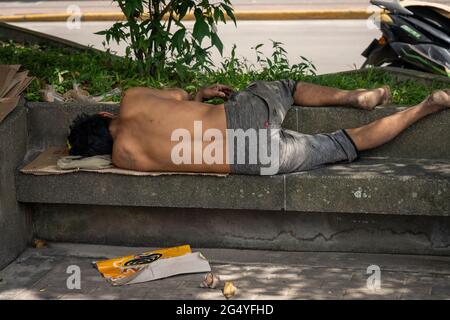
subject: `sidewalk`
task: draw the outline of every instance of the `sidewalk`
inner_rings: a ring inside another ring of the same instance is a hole
[[[369,2],[364,0],[350,0],[338,2],[329,0],[309,1],[287,0],[280,3],[273,0],[232,0],[235,11],[236,18],[239,20],[275,20],[320,19],[366,19],[369,15],[367,12],[369,8]],[[110,21],[119,20],[123,17],[120,10],[116,4],[108,1],[83,0],[85,1],[41,1],[19,2],[10,2],[0,1],[0,21],[9,22],[34,21],[65,21],[73,14],[82,13],[84,21]],[[192,15],[188,15],[186,19],[193,19]]]
[[[370,5],[369,0],[347,0],[338,2],[333,0],[319,0],[315,1],[311,0],[285,0],[281,2],[274,0],[231,0],[236,11],[286,11],[309,10],[366,10]],[[95,0],[61,1],[27,1],[25,2],[0,0],[0,15],[36,14],[55,13],[65,13],[70,5],[78,6],[82,12],[120,12],[118,6],[110,0],[103,1]],[[450,5],[450,0],[436,0],[427,2],[435,2]]]
[[[307,1],[297,0],[286,0],[280,3],[274,0],[232,0],[235,11],[235,15],[238,20],[289,20],[312,19],[367,19],[372,11],[380,9],[371,6],[369,0],[349,0],[337,2],[330,0]],[[41,1],[13,2],[0,0],[0,21],[8,22],[35,21],[66,21],[72,14],[81,14],[84,21],[110,21],[121,20],[123,16],[118,6],[111,1],[84,0],[72,1]],[[450,0],[437,0],[436,2],[450,5]],[[185,19],[192,20],[193,16],[188,14]]]
[[[389,255],[342,253],[295,252],[216,249],[197,249],[192,251],[201,251],[209,260],[213,271],[221,276],[221,280],[232,281],[238,289],[237,295],[232,299],[450,299],[450,257]],[[10,265],[0,272],[0,299],[205,299],[224,299],[220,289],[205,289],[198,287],[204,275],[200,274],[182,275],[146,283],[119,287],[111,287],[91,265],[91,261],[146,251],[150,248],[136,248],[58,243],[43,249],[29,249]],[[81,290],[69,290],[66,285],[67,275],[67,267],[71,265],[78,265],[81,269]],[[375,290],[367,288],[367,268],[371,265],[378,265],[381,270],[381,289]]]
[[[116,4],[109,1],[86,0],[82,1],[77,1],[29,1],[25,2],[11,1],[0,1],[1,15],[34,14],[57,13],[65,13],[67,9],[71,4],[80,7],[82,12],[121,12]],[[337,2],[330,0],[306,1],[290,0],[286,0],[281,3],[275,0],[234,0],[232,2],[236,11],[274,11],[313,10],[336,9],[354,9],[365,10],[369,5],[369,1],[361,0],[350,0]]]

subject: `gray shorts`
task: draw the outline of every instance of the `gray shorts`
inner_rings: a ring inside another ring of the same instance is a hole
[[[227,137],[231,172],[238,174],[251,174],[258,175],[297,172],[317,168],[325,164],[334,163],[343,161],[348,162],[354,161],[358,156],[357,149],[345,130],[339,130],[335,132],[309,135],[282,128],[281,125],[287,113],[294,103],[293,95],[296,89],[297,82],[292,80],[283,80],[281,81],[255,81],[242,91],[232,94],[225,104],[225,109],[227,121]],[[241,135],[232,132],[244,133],[244,138],[239,141]],[[257,142],[253,144],[249,141],[256,137]]]

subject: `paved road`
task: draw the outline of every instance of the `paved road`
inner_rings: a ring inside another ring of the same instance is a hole
[[[80,7],[83,12],[109,12],[120,11],[117,5],[113,4],[111,0],[103,1],[94,0],[60,1],[55,0],[49,1],[38,1],[32,0],[18,1],[0,0],[0,15],[9,15],[31,13],[58,13],[65,12],[69,5],[76,5]],[[231,0],[236,10],[293,10],[334,9],[344,9],[348,8],[359,9],[365,9],[369,7],[369,0],[345,0],[341,1],[327,0],[305,1],[307,0],[284,0],[280,1],[274,0]],[[450,0],[436,0],[431,1],[450,5]]]
[[[213,249],[192,250],[201,252],[209,259],[212,271],[220,276],[223,281],[232,281],[238,289],[237,294],[233,299],[406,299],[450,299],[450,257],[339,253],[295,252]],[[0,299],[189,299],[224,299],[219,288],[213,289],[205,289],[198,287],[205,274],[182,275],[156,281],[120,287],[114,287],[108,284],[92,266],[92,261],[149,251],[148,248],[111,247],[95,245],[53,244],[49,248],[39,249],[28,249],[14,262],[0,272]],[[71,265],[78,265],[81,271],[81,289],[72,290],[67,289],[67,268]],[[367,280],[373,273],[367,273],[368,267],[374,265],[380,268],[380,288],[368,287]]]
[[[218,31],[225,45],[225,56],[229,55],[232,45],[236,43],[238,54],[253,62],[257,60],[251,47],[264,42],[263,53],[268,54],[272,53],[270,39],[283,42],[288,51],[288,55],[291,62],[298,62],[300,54],[311,60],[318,69],[319,73],[326,73],[353,69],[355,65],[359,67],[363,61],[363,57],[359,55],[373,39],[379,36],[379,31],[375,29],[368,29],[365,20],[305,20],[301,21],[240,21],[237,28],[231,23],[219,26]],[[33,23],[14,23],[20,26],[47,33],[87,45],[92,45],[103,50],[102,42],[104,38],[93,33],[111,26],[112,22],[82,22],[81,29],[69,30],[63,22],[37,22]],[[114,44],[110,47],[120,54],[124,54],[124,47]],[[221,60],[221,56],[215,52],[214,61],[218,64]],[[192,22],[187,24],[192,26]]]

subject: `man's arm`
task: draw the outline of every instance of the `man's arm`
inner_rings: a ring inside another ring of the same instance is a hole
[[[145,87],[134,87],[129,89],[124,92],[123,96],[133,96],[145,94],[149,94],[161,98],[181,101],[184,100],[189,100],[189,94],[184,90],[179,88],[161,89],[156,89]]]
[[[215,84],[217,85],[209,86],[211,87],[202,88],[195,94],[191,95],[190,100],[196,101],[199,102],[204,102],[202,101],[207,100],[218,97],[216,98],[228,99],[229,95],[234,92],[234,89],[229,86],[220,84]]]
[[[158,89],[153,89],[147,88],[151,91],[148,92],[152,94],[155,96],[162,98],[177,100],[178,101],[189,100],[189,95],[185,90],[178,88]]]
[[[186,101],[190,100],[193,101],[202,102],[206,100],[218,97],[218,98],[227,99],[234,90],[230,87],[225,85],[218,84],[208,87],[202,88],[195,93],[190,95],[184,90],[179,88],[161,89],[156,89],[144,87],[137,87],[131,88],[125,91],[122,98],[126,96],[133,96],[145,94],[154,96],[160,98],[175,100],[180,101]]]

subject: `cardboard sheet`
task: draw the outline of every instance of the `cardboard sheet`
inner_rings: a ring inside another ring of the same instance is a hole
[[[19,97],[12,97],[14,98],[10,98],[0,99],[0,123],[6,118],[8,114],[14,110],[18,103],[19,99]]]
[[[123,175],[142,176],[178,175],[204,175],[222,177],[228,176],[226,174],[202,173],[178,172],[146,172],[122,169],[116,167],[96,170],[82,169],[74,169],[66,170],[60,169],[57,165],[58,159],[68,155],[67,149],[62,147],[50,147],[39,155],[35,160],[28,164],[19,171],[25,174],[42,175],[55,175],[71,173],[80,171],[102,173],[119,174]]]
[[[211,272],[211,268],[207,259],[199,252],[195,252],[171,258],[163,259],[159,259],[152,263],[141,269],[132,276],[128,278],[123,278],[118,280],[113,283],[114,285],[135,284],[170,277],[175,275],[193,273]]]
[[[199,252],[192,253],[191,249],[189,245],[175,247],[155,250],[139,254],[110,259],[101,261],[94,261],[93,265],[108,282],[115,286],[139,283],[165,278],[179,274],[208,272],[212,270],[207,259]]]
[[[0,97],[4,97],[7,92],[8,88],[12,85],[11,84],[14,80],[16,74],[20,67],[20,65],[0,65]]]
[[[114,285],[121,285],[129,283],[137,277],[143,270],[145,268],[154,263],[158,260],[162,260],[181,256],[192,253],[191,249],[189,245],[181,245],[183,246],[161,249],[137,254],[100,261],[94,261],[93,265],[107,281]],[[148,277],[147,281],[154,280],[154,277]]]
[[[26,89],[33,79],[33,77],[29,77],[27,69],[26,71],[18,72],[20,65],[0,65],[0,123],[5,119],[10,112],[14,110],[18,103],[19,99],[19,95]]]

